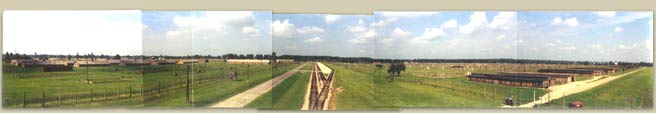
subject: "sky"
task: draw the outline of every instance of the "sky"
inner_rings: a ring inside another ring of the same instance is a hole
[[[273,50],[279,55],[314,55],[329,56],[352,57],[373,57],[374,53],[373,50],[376,32],[369,24],[371,23],[372,16],[368,15],[340,15],[318,14],[275,14],[273,17],[272,29],[273,27]]]
[[[653,12],[580,11],[576,12],[558,11],[560,12],[492,11],[401,12],[393,11],[378,11],[371,15],[292,14],[274,14],[269,11],[149,11],[127,10],[108,10],[106,11],[5,11],[3,17],[3,52],[50,54],[93,54],[168,55],[179,56],[194,55],[253,54],[269,54],[274,51],[279,55],[317,55],[351,57],[367,57],[391,59],[479,59],[502,58],[583,61],[608,61],[653,62]]]
[[[432,59],[470,59],[503,58],[582,61],[615,61],[638,62],[652,62],[653,56],[653,17],[652,12],[613,12],[609,11],[595,12],[484,12],[465,11],[461,12],[456,11],[442,12],[383,12],[374,12],[374,18],[371,24],[376,30],[375,58],[386,58],[415,59],[419,58]]]
[[[623,12],[601,11],[599,12],[519,12],[519,31],[518,38],[522,42],[519,46],[519,57],[529,59],[543,59],[564,60],[587,61],[616,61],[639,62],[653,62],[653,16],[652,12]]]
[[[12,11],[4,11],[3,18],[3,53],[7,52],[28,54],[31,55],[35,53],[40,54],[49,54],[74,55],[78,53],[81,55],[92,53],[96,55],[113,55],[117,54],[126,55],[138,55],[142,54],[141,43],[141,13],[137,10],[111,10],[95,11],[91,10],[87,11]]]
[[[385,11],[374,13],[374,23],[370,24],[378,31],[375,50],[376,58],[405,59],[471,59],[494,58],[517,58],[516,36],[517,32],[517,12],[473,12],[469,11],[461,12],[456,11],[450,12],[402,12]]]
[[[143,28],[143,42],[144,55],[170,55],[174,56],[199,55],[209,55],[216,56],[230,53],[237,54],[270,54],[272,50],[271,23],[272,13],[269,11],[144,11],[142,16]]]

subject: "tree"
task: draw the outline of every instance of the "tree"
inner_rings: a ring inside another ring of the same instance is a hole
[[[388,68],[387,72],[388,76],[388,80],[389,82],[393,81],[394,73],[394,71],[396,67],[394,64],[390,64],[392,65]]]
[[[118,54],[116,54],[113,59],[118,60],[120,60],[121,56]]]
[[[403,63],[399,63],[393,62],[395,63],[391,63],[391,64],[387,71],[388,75],[388,81],[392,82],[395,76],[396,73],[396,77],[400,77],[400,74],[405,71],[406,68],[404,64]]]
[[[400,76],[400,73],[405,71],[406,69],[405,65],[403,63],[399,63],[397,64],[397,68],[396,72],[397,76],[401,77]]]

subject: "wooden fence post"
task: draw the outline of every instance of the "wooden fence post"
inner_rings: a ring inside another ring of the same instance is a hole
[[[42,90],[42,103],[41,107],[46,107],[46,106],[45,103],[46,105],[46,100],[45,91]]]
[[[79,89],[75,88],[75,91],[73,95],[74,95],[74,104],[77,104],[78,100],[78,90]]]
[[[90,99],[89,103],[90,105],[92,101],[93,103],[93,89],[94,88],[90,87]]]
[[[129,88],[129,96],[131,99],[132,95],[132,83],[130,83]]]
[[[23,92],[23,108],[26,108],[26,103],[27,105],[26,98],[26,92]]]
[[[562,98],[563,96],[562,103],[562,108],[565,108],[565,104],[566,100],[565,93],[563,93],[563,94]]]
[[[117,89],[117,93],[118,91],[117,95],[117,99],[120,99],[121,96],[120,85],[116,85],[118,86]]]
[[[161,84],[159,79],[158,81],[158,85],[157,90],[158,88],[158,93],[161,93]]]
[[[61,91],[59,93],[58,104],[61,105],[62,103],[62,93],[63,93],[62,89],[58,90]]]
[[[189,78],[189,73],[190,67],[189,65],[185,66],[187,67],[186,74],[186,102],[189,103],[190,101],[190,96],[189,87],[190,89],[189,84],[190,84],[189,81],[190,83]]]
[[[141,86],[140,87],[140,95],[143,99],[144,88],[143,85]]]
[[[109,93],[107,86],[105,86],[105,92],[103,102],[106,101],[107,101],[108,95],[108,91]]]

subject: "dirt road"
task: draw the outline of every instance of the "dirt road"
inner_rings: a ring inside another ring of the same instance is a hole
[[[211,106],[209,107],[235,108],[241,108],[243,107],[257,98],[263,94],[269,91],[283,81],[297,72],[303,67],[309,63],[305,63],[283,74],[265,82],[254,87],[250,89],[238,94],[218,103]]]
[[[630,72],[619,75],[613,76],[604,76],[607,78],[603,78],[603,76],[598,76],[592,79],[587,80],[568,83],[566,84],[553,86],[548,88],[549,92],[550,90],[550,95],[549,93],[542,96],[535,100],[535,101],[518,106],[503,106],[503,108],[531,108],[535,105],[546,103],[552,100],[554,100],[562,97],[581,92],[588,90],[589,90],[595,87],[609,82],[614,80],[634,73],[642,70],[646,68],[641,68]]]

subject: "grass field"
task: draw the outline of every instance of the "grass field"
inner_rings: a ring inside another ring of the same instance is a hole
[[[43,102],[45,102],[45,107],[74,107],[78,108],[91,107],[137,107],[142,106],[142,101],[140,94],[143,79],[140,70],[141,66],[114,66],[92,67],[88,67],[89,80],[95,82],[92,84],[83,83],[87,76],[87,67],[76,68],[72,71],[54,72],[41,72],[32,68],[21,68],[9,64],[3,63],[3,107],[8,108],[19,108],[26,107],[30,108],[37,107],[42,107]]]
[[[275,87],[270,91],[259,97],[255,100],[247,105],[247,108],[276,109],[289,110],[300,110],[304,101],[304,98],[309,77],[310,72],[299,72],[291,76]],[[307,65],[310,66],[312,65]]]
[[[484,73],[494,73],[499,71],[492,68],[481,69],[477,71],[477,68],[469,69],[442,69],[440,64],[421,64],[411,66],[403,73],[392,82],[387,82],[387,74],[385,68],[376,69],[372,66],[367,70],[374,70],[373,76],[374,91],[374,95],[379,102],[373,106],[378,107],[389,108],[412,107],[432,107],[455,108],[469,107],[474,108],[494,108],[503,106],[503,100],[507,97],[512,96],[516,100],[516,104],[526,103],[532,101],[534,92],[537,97],[546,93],[543,89],[535,88],[524,88],[473,82],[467,81],[465,75],[466,71],[470,71]],[[443,78],[421,75],[416,74],[425,72],[434,73],[448,73],[452,75],[447,75]],[[453,64],[456,65],[468,65],[466,64]],[[440,68],[433,68],[434,65]],[[503,66],[508,64],[498,64]],[[502,69],[498,67],[496,69]]]
[[[146,73],[144,79],[146,80],[145,87],[153,89],[158,89],[157,91],[153,90],[148,94],[152,97],[146,99],[145,104],[146,107],[201,107],[208,106],[226,99],[232,96],[249,89],[266,81],[272,78],[272,74],[276,75],[288,71],[299,64],[294,64],[282,65],[275,69],[272,69],[270,65],[252,64],[230,64],[219,62],[220,63],[196,64],[196,67],[200,67],[200,73],[198,73],[198,69],[194,69],[192,73],[194,73],[194,81],[190,88],[193,92],[190,96],[193,100],[187,101],[187,94],[185,81],[186,79],[186,70],[181,69],[179,68],[175,70],[181,75],[175,76],[173,75],[172,66],[167,70],[158,71],[150,73]],[[227,75],[231,68],[235,70],[240,74],[238,80],[230,80]],[[162,85],[161,81],[166,81],[165,85]]]
[[[649,68],[630,75],[625,76],[622,78],[617,79],[608,83],[594,88],[590,90],[567,96],[566,97],[554,100],[547,104],[540,105],[540,107],[547,108],[563,108],[563,102],[565,103],[565,107],[567,107],[568,103],[575,101],[580,101],[584,104],[583,108],[640,108],[642,102],[642,108],[653,108],[653,102],[650,100],[653,100],[653,77],[654,72],[652,67]]]
[[[314,64],[308,64],[302,68],[298,72],[286,79],[281,82],[281,83],[274,87],[269,91],[247,105],[246,108],[272,109],[291,110],[300,110],[304,101],[304,98],[308,81],[309,81],[309,75],[311,70],[305,70],[311,68]]]
[[[323,63],[335,71],[334,85],[335,91],[334,100],[334,108],[337,110],[384,110],[389,108],[375,108],[374,105],[379,101],[373,96],[373,91],[374,86],[372,76],[368,75],[369,70],[364,70],[366,69],[365,64],[345,64],[348,65],[358,65],[345,67],[343,63]]]

